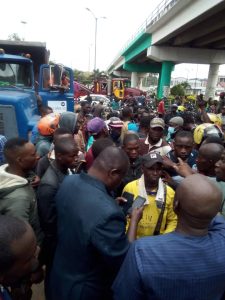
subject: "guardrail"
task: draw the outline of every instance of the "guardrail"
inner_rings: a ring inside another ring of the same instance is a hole
[[[145,20],[135,33],[135,34],[132,35],[126,43],[121,49],[116,57],[118,57],[122,54],[121,53],[125,51],[132,42],[133,41],[142,33],[146,32],[147,27],[154,25],[157,21],[169,11],[177,2],[182,1],[180,0],[163,0],[152,12],[149,17]]]

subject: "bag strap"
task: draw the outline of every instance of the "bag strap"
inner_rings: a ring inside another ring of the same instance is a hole
[[[153,235],[159,235],[160,233],[160,231],[162,223],[164,213],[166,205],[166,204],[167,188],[165,184],[163,184],[164,190],[164,199],[161,210],[156,226],[154,231]]]

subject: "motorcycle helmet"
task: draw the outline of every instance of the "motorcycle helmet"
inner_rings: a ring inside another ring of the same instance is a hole
[[[51,113],[40,119],[40,121],[38,123],[38,130],[40,134],[44,136],[48,136],[53,135],[54,131],[58,128],[59,120],[59,114],[55,113]]]
[[[194,142],[199,145],[208,137],[211,136],[217,136],[222,139],[223,138],[223,134],[221,130],[217,125],[209,123],[204,123],[197,126],[194,131]]]

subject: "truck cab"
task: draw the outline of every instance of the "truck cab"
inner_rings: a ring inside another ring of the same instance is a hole
[[[48,65],[48,53],[44,44],[40,43],[20,42],[8,41],[0,41],[0,70],[0,134],[4,135],[8,138],[20,136],[27,139],[33,127],[40,119],[37,102],[37,99],[41,97],[42,101],[42,105],[50,106],[55,112],[74,111],[73,86],[73,73],[71,69],[60,65]]]

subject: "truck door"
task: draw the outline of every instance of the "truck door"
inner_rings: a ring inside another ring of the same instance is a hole
[[[41,65],[40,69],[38,87],[38,92],[42,99],[44,105],[49,106],[56,112],[61,113],[61,112],[70,111],[74,112],[74,98],[73,75],[73,71],[69,68],[63,67],[59,65],[50,65],[44,64],[46,65]]]
[[[124,88],[123,81],[119,80],[113,80],[113,92],[116,97],[121,100],[125,99],[124,98]]]

